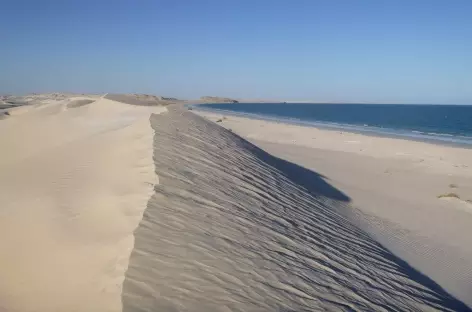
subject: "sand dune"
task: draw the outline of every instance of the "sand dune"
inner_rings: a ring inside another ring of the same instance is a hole
[[[150,114],[166,111],[161,107],[138,107],[99,98],[74,97],[10,109],[11,115],[0,122],[0,145],[1,149],[0,166],[0,235],[1,239],[0,266],[0,311],[121,311],[121,288],[130,253],[134,243],[133,231],[139,222],[152,190],[152,185],[158,183],[152,160],[152,145],[153,133],[149,123]]]
[[[349,200],[348,196],[332,186],[319,174],[270,155],[229,131],[188,112],[171,109],[167,115],[155,115],[151,119],[154,130],[155,164],[160,181],[135,232],[136,239],[123,286],[123,311],[311,311],[318,310],[341,311],[418,311],[422,310],[469,311],[464,304],[451,296],[429,278],[415,270],[337,212]]]
[[[330,183],[323,175],[271,155],[233,133],[179,107],[139,106],[114,101],[133,102],[129,97],[89,97],[83,96],[43,102],[11,109],[11,115],[0,122],[0,190],[0,234],[2,246],[0,258],[0,311],[314,311],[318,310],[341,311],[470,311],[467,307],[426,276],[395,255],[340,212],[352,199]]]

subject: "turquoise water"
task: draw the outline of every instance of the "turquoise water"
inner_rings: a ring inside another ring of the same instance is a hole
[[[288,104],[276,103],[272,104],[250,103],[238,104],[206,104],[195,106],[199,109],[213,110],[253,117],[267,119],[273,119],[281,121],[318,127],[340,129],[358,132],[438,142],[472,146],[472,106],[464,105],[401,105],[379,104]]]

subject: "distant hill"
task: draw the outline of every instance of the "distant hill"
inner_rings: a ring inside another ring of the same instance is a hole
[[[135,105],[148,106],[165,106],[167,105],[183,103],[184,102],[175,98],[158,96],[145,94],[109,94],[104,97],[112,100],[121,102]]]
[[[229,98],[212,96],[203,96],[199,99],[203,102],[208,103],[240,103],[237,100]]]

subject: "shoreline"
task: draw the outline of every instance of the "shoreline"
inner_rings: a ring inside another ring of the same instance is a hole
[[[410,130],[398,130],[394,129],[374,127],[372,126],[364,127],[357,125],[352,125],[346,124],[344,125],[326,122],[316,121],[304,121],[297,119],[260,115],[262,114],[236,112],[228,110],[204,107],[199,104],[188,104],[184,107],[195,109],[196,111],[211,112],[209,113],[223,114],[252,119],[276,122],[287,124],[332,131],[342,131],[374,137],[389,138],[433,144],[445,146],[472,149],[472,137],[465,137],[469,140],[457,139],[452,139],[458,136],[440,134],[436,135]]]

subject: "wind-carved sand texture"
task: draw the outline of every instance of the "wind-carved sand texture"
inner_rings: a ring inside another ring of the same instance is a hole
[[[0,122],[0,311],[122,311],[121,299],[122,285],[130,254],[134,244],[133,231],[141,220],[143,211],[153,191],[153,185],[158,183],[153,164],[153,132],[149,120],[151,114],[167,111],[162,107],[138,107],[101,98],[75,97],[10,109],[10,116]]]
[[[335,131],[231,115],[194,111],[215,122],[222,120],[218,124],[249,140],[269,153],[324,175],[331,185],[349,195],[350,205],[338,210],[347,218],[366,231],[382,244],[420,271],[430,277],[457,298],[472,306],[472,196],[472,149],[463,148],[390,138],[369,136],[341,131]],[[447,194],[452,192],[460,198],[437,198],[443,194]]]
[[[160,182],[148,203],[141,222],[135,232],[135,243],[123,287],[123,311],[130,311],[367,311],[470,311],[464,304],[446,293],[441,287],[397,257],[336,211],[348,204],[349,197],[326,182],[321,175],[292,163],[274,157],[229,131],[190,112],[170,108],[168,113],[151,117],[152,126],[155,131],[154,144],[155,166]]]

